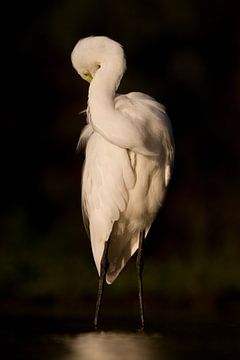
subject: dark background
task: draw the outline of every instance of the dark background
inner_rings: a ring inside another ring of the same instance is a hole
[[[141,91],[153,96],[166,106],[173,125],[176,147],[176,159],[174,173],[164,205],[152,228],[146,248],[144,280],[147,314],[175,313],[196,316],[212,315],[240,317],[240,227],[239,204],[240,60],[239,52],[240,38],[239,12],[235,1],[199,0],[119,1],[73,0],[51,1],[42,0],[31,3],[21,2],[2,5],[1,132],[1,192],[0,199],[1,221],[0,254],[0,312],[7,314],[40,314],[68,316],[92,314],[95,304],[97,276],[89,242],[82,224],[80,201],[80,183],[83,155],[76,155],[75,150],[81,128],[85,121],[84,116],[77,114],[86,107],[88,85],[81,80],[71,66],[70,55],[75,43],[81,38],[91,35],[106,35],[121,43],[126,51],[128,68],[120,87],[119,92]],[[104,302],[108,304],[106,314],[136,314],[137,289],[133,259],[116,282],[106,292]]]

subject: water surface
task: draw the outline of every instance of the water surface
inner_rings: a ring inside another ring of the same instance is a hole
[[[82,329],[78,332],[78,327],[67,322],[58,323],[58,326],[49,326],[48,322],[39,322],[33,320],[27,328],[22,321],[6,325],[5,332],[2,323],[1,336],[1,350],[4,356],[0,355],[0,359],[49,360],[79,360],[83,359],[90,360],[118,360],[122,359],[141,360],[172,360],[179,359],[190,360],[224,359],[231,360],[240,359],[240,327],[238,323],[231,322],[231,323],[218,322],[214,323],[203,323],[195,322],[187,323],[179,322],[162,324],[162,327],[149,332],[144,332],[120,330],[92,331]]]

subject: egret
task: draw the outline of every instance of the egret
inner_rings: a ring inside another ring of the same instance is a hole
[[[72,52],[71,57],[73,67],[82,78],[90,83],[88,92],[87,123],[81,133],[77,148],[85,147],[85,161],[82,176],[82,210],[85,227],[90,238],[93,256],[99,276],[98,293],[94,321],[94,327],[98,328],[99,314],[105,283],[112,284],[133,254],[137,251],[136,265],[138,284],[141,326],[144,330],[143,287],[142,282],[143,260],[143,244],[154,219],[163,202],[172,171],[174,158],[174,144],[171,124],[164,107],[151,97],[140,92],[132,92],[125,95],[115,93],[126,69],[126,62],[123,49],[120,44],[105,36],[92,36],[79,40]]]

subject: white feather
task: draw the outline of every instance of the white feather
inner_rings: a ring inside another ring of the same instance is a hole
[[[82,179],[82,206],[84,222],[91,240],[93,254],[97,269],[100,275],[100,264],[103,252],[105,241],[109,240],[109,246],[108,257],[110,264],[107,274],[106,281],[112,283],[137,249],[140,234],[143,230],[147,233],[164,199],[166,188],[170,180],[174,158],[174,145],[171,126],[164,107],[149,96],[138,92],[133,92],[126,95],[116,95],[115,91],[125,70],[125,60],[122,48],[119,44],[107,38],[101,37],[92,37],[80,41],[74,50],[72,56],[73,65],[84,79],[86,67],[93,77],[89,90],[87,117],[88,124],[82,131],[77,148],[86,146],[86,155]]]

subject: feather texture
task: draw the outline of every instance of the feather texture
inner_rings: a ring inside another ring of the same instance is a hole
[[[86,156],[82,181],[82,205],[84,222],[91,239],[92,249],[97,269],[100,274],[100,263],[105,241],[110,240],[108,257],[110,265],[107,275],[107,282],[112,283],[137,249],[140,230],[145,230],[147,233],[164,198],[166,187],[170,178],[173,161],[173,154],[172,135],[169,129],[169,122],[164,109],[161,105],[147,95],[140,93],[131,93],[127,95],[120,95],[115,98],[115,108],[131,121],[138,122],[147,129],[149,122],[159,130],[158,137],[158,148],[156,148],[154,156],[146,156],[126,148],[122,148],[107,140],[100,134],[93,130],[91,126],[91,119],[87,119],[89,123],[82,131],[79,142],[81,144],[86,144]],[[149,129],[149,143],[151,138]]]
[[[77,149],[85,147],[86,155],[82,178],[82,208],[84,223],[91,240],[93,254],[97,269],[100,275],[100,265],[105,243],[109,239],[108,257],[110,265],[107,272],[106,280],[109,284],[114,281],[138,247],[140,233],[144,230],[146,235],[164,199],[165,194],[172,172],[174,157],[174,144],[171,125],[164,107],[148,95],[138,92],[132,92],[126,95],[116,95],[117,88],[126,69],[126,62],[123,49],[120,44],[106,37],[99,36],[86,38],[79,41],[72,52],[72,64],[82,78],[90,82],[88,98],[87,123],[80,136]]]

